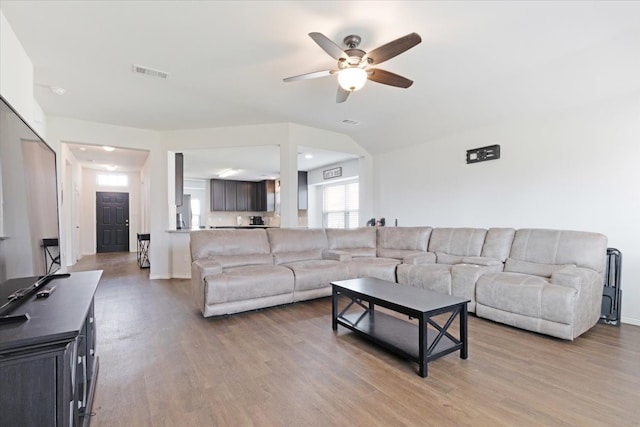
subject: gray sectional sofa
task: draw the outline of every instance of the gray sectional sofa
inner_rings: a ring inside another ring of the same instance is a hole
[[[561,230],[496,228],[368,227],[355,229],[228,229],[200,230],[191,232],[192,277],[191,286],[194,301],[205,317],[234,313],[332,295],[330,281],[362,277],[376,277],[403,285],[420,287],[469,299],[468,309],[480,317],[571,341],[592,327],[599,320],[606,260],[607,238],[599,233]]]

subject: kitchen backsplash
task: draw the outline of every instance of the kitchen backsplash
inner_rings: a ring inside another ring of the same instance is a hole
[[[280,227],[280,216],[273,212],[232,212],[234,211],[226,212],[216,211],[214,212],[208,212],[206,227],[234,226],[238,226],[238,217],[241,217],[241,226],[246,226],[250,225],[250,216],[263,216],[264,224],[266,226]],[[308,225],[307,216],[307,211],[300,210],[298,214],[298,226],[304,227]]]

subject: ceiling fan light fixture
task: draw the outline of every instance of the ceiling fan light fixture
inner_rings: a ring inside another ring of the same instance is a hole
[[[338,73],[338,80],[341,87],[346,90],[352,92],[358,90],[362,88],[366,82],[367,78],[367,73],[364,69],[357,67],[350,67],[342,70]]]

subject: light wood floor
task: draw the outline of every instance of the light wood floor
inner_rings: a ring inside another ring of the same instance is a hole
[[[188,280],[148,280],[149,271],[137,268],[135,254],[107,254],[85,257],[72,270],[104,269],[104,274],[96,295],[97,347],[100,365],[91,426],[474,426],[640,426],[640,327],[598,325],[572,343],[520,330],[469,316],[469,360],[461,360],[456,352],[430,363],[428,379],[417,376],[417,364],[396,357],[340,328],[337,334],[331,330],[330,298],[220,318],[204,319],[189,300]]]

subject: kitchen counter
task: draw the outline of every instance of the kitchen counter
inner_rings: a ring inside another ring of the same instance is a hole
[[[256,228],[260,229],[273,228],[280,228],[279,226],[263,225],[242,225],[240,226],[211,226],[207,228],[198,228],[184,229],[166,230],[167,233],[189,233],[193,231],[208,229],[251,229]]]
[[[211,226],[208,228],[212,229],[240,229],[261,228],[279,228],[279,226],[261,225],[242,225],[240,226],[215,226],[217,227]]]

